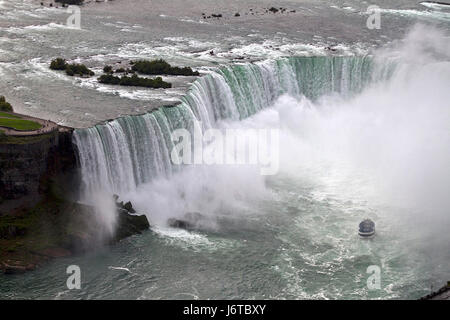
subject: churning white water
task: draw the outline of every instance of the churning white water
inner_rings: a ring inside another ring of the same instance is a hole
[[[257,170],[224,166],[191,168],[172,177],[173,166],[169,154],[173,146],[169,133],[177,128],[193,128],[199,120],[207,127],[258,128],[280,128],[282,133],[280,154],[281,174],[299,175],[302,171],[313,169],[319,173],[318,180],[334,174],[350,183],[358,175],[365,175],[369,182],[357,187],[367,189],[364,195],[402,204],[412,208],[433,208],[432,214],[443,214],[449,207],[447,192],[450,181],[446,170],[449,158],[449,90],[449,45],[446,36],[438,31],[418,26],[403,41],[376,53],[373,61],[368,58],[299,58],[224,68],[213,74],[197,81],[180,106],[164,109],[143,116],[122,118],[94,128],[77,131],[75,140],[80,150],[80,158],[87,190],[106,190],[119,193],[140,203],[148,201],[149,205],[142,204],[142,209],[151,216],[162,209],[162,216],[191,209],[196,202],[203,206],[203,193],[197,191],[205,188],[215,190],[214,197],[230,204],[240,202],[226,196],[229,192],[238,194],[241,185],[243,194],[259,194],[264,183]],[[170,205],[157,210],[151,206],[165,201],[151,197],[158,189]],[[176,199],[181,197],[183,205],[175,211]],[[188,194],[198,192],[199,200],[191,199]],[[258,112],[262,113],[240,122],[232,119],[243,119]],[[194,178],[205,174],[205,179]],[[166,183],[171,191],[163,188]]]
[[[448,275],[450,210],[450,90],[450,42],[447,33],[429,27],[417,26],[402,40],[374,53],[372,57],[302,57],[225,67],[198,81],[180,105],[137,117],[127,117],[88,129],[77,130],[74,139],[79,149],[85,189],[91,194],[95,190],[117,191],[124,200],[131,200],[138,211],[146,214],[158,235],[164,239],[174,237],[169,244],[195,254],[203,269],[218,272],[207,262],[211,258],[221,264],[224,278],[233,274],[235,268],[253,266],[252,281],[259,284],[258,289],[242,289],[259,297],[318,298],[367,297],[412,297],[431,283]],[[262,176],[258,167],[249,165],[196,165],[180,168],[173,165],[168,155],[173,146],[169,133],[179,127],[193,131],[200,121],[205,129],[209,127],[241,129],[279,129],[279,172],[272,176]],[[166,229],[167,218],[184,216],[188,212],[199,212],[203,217],[198,224],[199,231],[193,234]],[[377,293],[368,292],[364,284],[365,270],[370,265],[379,265],[383,271],[383,289]],[[368,216],[377,222],[377,236],[372,242],[362,243],[356,236],[356,225]],[[221,257],[229,251],[248,257],[232,262]],[[208,297],[224,297],[205,284]],[[267,288],[259,281],[272,277],[274,282]],[[184,255],[174,249],[175,261]],[[286,283],[277,289],[277,281]]]

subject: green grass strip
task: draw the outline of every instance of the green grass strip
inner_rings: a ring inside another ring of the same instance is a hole
[[[42,126],[38,123],[33,121],[20,119],[10,118],[0,118],[0,126],[14,129],[20,131],[30,131],[40,129]]]
[[[4,112],[0,112],[0,118],[15,118],[20,119],[21,117],[16,115]]]

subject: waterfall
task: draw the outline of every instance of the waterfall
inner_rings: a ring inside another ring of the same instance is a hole
[[[170,153],[173,147],[171,132],[176,129],[185,128],[192,133],[195,128],[203,129],[213,127],[221,119],[242,120],[269,106],[281,95],[286,93],[295,96],[304,96],[313,100],[327,93],[337,92],[344,96],[358,92],[370,82],[374,80],[373,63],[371,57],[323,57],[293,57],[255,63],[244,63],[222,67],[196,80],[178,105],[161,108],[143,115],[122,117],[90,128],[74,130],[73,142],[77,145],[82,173],[83,189],[86,194],[99,190],[120,194],[131,190],[137,186],[159,176],[170,177],[178,167],[171,164]]]

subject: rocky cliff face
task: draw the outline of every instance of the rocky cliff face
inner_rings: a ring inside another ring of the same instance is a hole
[[[18,199],[26,197],[32,198],[45,192],[46,185],[48,179],[65,176],[68,184],[77,177],[76,154],[72,143],[71,134],[71,130],[64,130],[44,135],[15,138],[11,138],[5,142],[0,142],[0,198],[4,200]]]
[[[85,252],[107,244],[112,244],[122,239],[149,229],[149,223],[145,215],[137,216],[130,203],[118,205],[116,212],[117,216],[117,225],[113,233],[101,233],[103,225],[98,221],[95,207],[81,204],[76,201],[81,180],[78,170],[77,152],[72,141],[72,130],[60,127],[59,130],[48,134],[20,137],[7,136],[0,140],[0,271],[10,274],[19,273],[35,269],[49,259]]]

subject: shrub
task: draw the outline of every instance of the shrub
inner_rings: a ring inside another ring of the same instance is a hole
[[[55,0],[55,2],[58,2],[63,4],[74,5],[78,5],[83,4],[84,0]]]
[[[7,102],[4,96],[0,96],[0,111],[14,112],[11,104]]]
[[[189,67],[179,68],[181,67],[173,67],[168,63],[162,59],[157,59],[159,60],[154,60],[150,61],[146,60],[133,61],[132,66],[132,70],[143,74],[152,75],[178,75],[193,76],[197,76],[200,74],[196,71],[194,71]]]
[[[163,81],[161,77],[157,77],[153,79],[140,77],[134,74],[131,77],[127,76],[118,77],[110,74],[104,74],[97,79],[100,83],[117,85],[128,86],[136,86],[152,88],[171,88],[172,86],[170,83]]]
[[[113,71],[111,66],[108,65],[104,67],[103,70],[105,73],[112,73]]]
[[[52,60],[50,65],[50,69],[55,70],[65,70],[67,65],[67,63],[65,59],[59,58],[55,58],[57,59]]]
[[[83,76],[87,75],[88,76],[92,76],[96,73],[89,69],[85,66],[86,65],[73,63],[74,64],[68,64],[65,59],[61,58],[57,58],[53,60],[52,60],[50,65],[50,69],[55,70],[65,70],[66,74],[70,76],[74,76],[76,75]]]
[[[109,84],[119,85],[120,83],[120,77],[114,76],[110,74],[104,74],[99,77],[98,80],[100,83]]]
[[[92,76],[95,74],[92,70],[88,69],[85,65],[81,64],[77,64],[73,63],[75,64],[68,64],[66,67],[66,74],[70,76],[78,75],[81,76],[87,75],[88,76]]]

